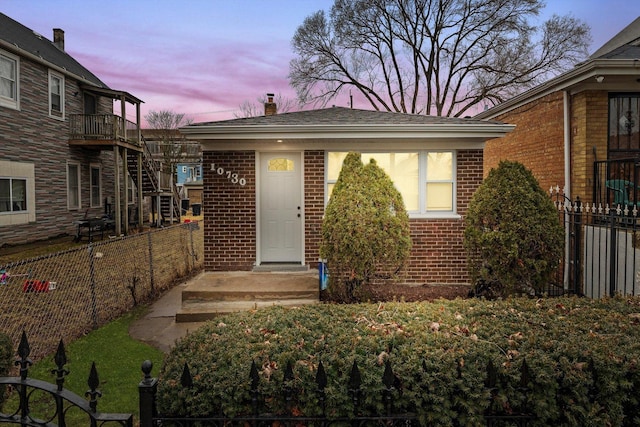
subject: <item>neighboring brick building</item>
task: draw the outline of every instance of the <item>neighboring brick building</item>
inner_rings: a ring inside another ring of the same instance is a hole
[[[544,189],[557,186],[564,188],[566,195],[575,200],[577,196],[584,202],[600,204],[613,203],[623,199],[622,192],[627,192],[632,202],[640,200],[636,185],[640,183],[638,164],[640,157],[640,18],[638,18],[593,54],[589,59],[570,70],[506,102],[477,115],[475,119],[491,119],[516,125],[515,131],[501,138],[488,141],[485,149],[484,168],[485,175],[503,159],[519,161],[532,171]],[[623,181],[626,188],[617,188]]]
[[[73,222],[86,217],[101,217],[109,206],[114,212],[120,207],[124,213],[114,221],[118,232],[127,228],[126,196],[128,187],[123,162],[129,155],[139,152],[139,125],[125,121],[113,114],[113,100],[120,100],[122,115],[127,104],[136,106],[138,115],[140,100],[125,92],[111,90],[93,74],[64,51],[64,31],[53,29],[53,42],[0,13],[0,245],[22,243],[75,233],[76,228]],[[118,171],[121,179],[116,180],[115,158],[120,159]]]
[[[488,139],[503,136],[514,127],[497,122],[335,108],[280,114],[273,114],[273,108],[265,108],[265,116],[195,124],[180,129],[188,138],[200,141],[203,149],[205,271],[225,271],[261,269],[284,265],[317,267],[324,208],[348,150],[361,152],[364,162],[372,156],[387,171],[402,194],[409,213],[413,246],[407,277],[408,283],[469,284],[462,241],[464,218],[470,198],[482,180],[484,142]]]

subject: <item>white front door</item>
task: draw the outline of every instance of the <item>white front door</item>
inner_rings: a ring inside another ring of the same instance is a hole
[[[301,153],[260,153],[260,262],[277,262],[302,263],[302,228],[303,224],[302,197],[302,160]]]

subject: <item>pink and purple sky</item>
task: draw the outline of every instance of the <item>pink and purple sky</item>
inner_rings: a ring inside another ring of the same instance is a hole
[[[0,0],[0,11],[51,40],[53,27],[65,30],[65,50],[113,89],[126,91],[143,100],[142,111],[143,116],[150,111],[167,110],[185,114],[196,122],[231,119],[244,101],[254,102],[269,91],[295,99],[295,91],[287,85],[288,65],[293,56],[290,43],[295,31],[307,16],[320,9],[329,11],[333,0],[69,0]],[[554,13],[562,15],[569,13],[591,25],[593,42],[588,53],[593,52],[640,15],[640,3],[627,0],[548,0],[540,22]],[[367,108],[355,99],[356,107]]]

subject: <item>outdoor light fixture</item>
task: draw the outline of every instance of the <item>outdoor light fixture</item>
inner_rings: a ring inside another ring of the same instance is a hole
[[[595,78],[597,82],[598,83],[602,83],[604,80],[604,76],[600,75],[596,76]]]

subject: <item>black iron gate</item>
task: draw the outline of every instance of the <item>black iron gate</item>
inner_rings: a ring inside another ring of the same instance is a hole
[[[619,295],[637,295],[640,291],[640,256],[639,229],[640,213],[636,206],[619,204],[614,206],[584,203],[578,198],[574,201],[567,198],[556,188],[552,195],[565,229],[565,252],[557,280],[548,289],[549,295],[573,294],[595,298]]]

